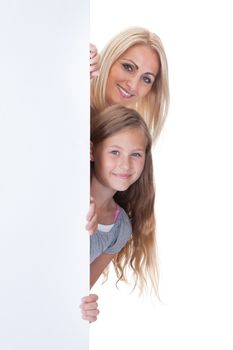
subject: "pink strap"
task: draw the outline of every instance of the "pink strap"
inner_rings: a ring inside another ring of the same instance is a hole
[[[120,212],[120,208],[117,204],[116,208],[114,220],[114,224],[115,223],[117,219]]]

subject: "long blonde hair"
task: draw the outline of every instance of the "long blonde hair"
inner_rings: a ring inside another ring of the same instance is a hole
[[[117,192],[113,199],[127,212],[132,224],[132,235],[130,240],[116,256],[113,261],[118,280],[127,281],[127,276],[126,271],[128,266],[132,269],[135,280],[134,287],[138,286],[141,291],[147,286],[147,277],[149,277],[153,289],[157,292],[158,279],[158,275],[155,228],[155,221],[154,208],[155,192],[153,178],[153,172],[151,148],[152,142],[151,135],[145,122],[139,114],[133,109],[117,105],[114,105],[107,108],[99,114],[95,115],[91,118],[91,140],[94,146],[101,142],[112,135],[124,129],[138,128],[143,131],[147,142],[145,154],[145,164],[140,178],[125,191]]]
[[[104,109],[108,104],[106,100],[106,90],[107,82],[110,70],[114,62],[128,49],[139,44],[148,46],[156,52],[159,58],[160,68],[152,87],[149,93],[143,98],[139,100],[133,105],[130,106],[138,111],[146,122],[153,138],[156,139],[162,129],[168,110],[169,100],[168,69],[167,60],[163,45],[159,37],[155,34],[144,28],[138,27],[131,27],[117,35],[110,41],[100,55],[100,72],[99,76],[92,79],[91,86],[91,106],[93,111],[98,113]]]

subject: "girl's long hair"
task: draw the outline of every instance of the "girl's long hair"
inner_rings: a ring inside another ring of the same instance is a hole
[[[132,234],[130,240],[116,256],[113,261],[118,280],[127,281],[128,279],[126,272],[128,266],[132,269],[135,280],[134,288],[138,285],[140,292],[148,285],[147,281],[149,276],[151,286],[157,295],[158,285],[158,269],[157,258],[154,209],[155,193],[153,177],[153,171],[151,149],[152,142],[149,130],[145,122],[139,114],[139,113],[132,109],[117,105],[115,105],[107,108],[99,114],[92,116],[91,121],[91,140],[94,146],[107,138],[124,129],[138,128],[143,130],[147,142],[145,156],[145,164],[140,178],[125,191],[119,191],[115,194],[114,199],[126,212],[131,220],[132,228]]]
[[[146,96],[130,106],[134,109],[138,111],[146,122],[153,138],[155,140],[159,134],[162,128],[166,118],[168,110],[169,102],[168,68],[166,54],[162,43],[159,37],[155,34],[144,28],[138,27],[131,27],[117,35],[110,41],[101,53],[100,57],[100,71],[99,76],[92,79],[91,86],[91,107],[94,112],[98,113],[108,106],[106,99],[106,89],[108,77],[113,63],[128,49],[136,45],[146,45],[156,52],[158,56],[160,64],[160,68],[152,87],[150,91]]]

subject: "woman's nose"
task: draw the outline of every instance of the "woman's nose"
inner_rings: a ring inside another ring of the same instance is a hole
[[[136,76],[131,76],[133,77],[129,77],[131,78],[127,80],[126,84],[130,91],[135,92],[137,91],[138,83],[138,77]]]

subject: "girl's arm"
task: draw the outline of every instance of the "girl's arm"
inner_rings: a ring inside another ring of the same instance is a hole
[[[80,308],[81,308],[82,316],[83,319],[92,322],[96,321],[99,313],[97,301],[99,297],[95,294],[90,294],[90,295],[82,298]],[[91,263],[90,268],[90,288],[93,286],[101,274],[111,261],[114,257],[114,254],[103,254],[97,258]]]
[[[97,320],[97,317],[99,313],[97,301],[99,297],[95,294],[90,294],[90,295],[83,297],[81,300],[80,308],[81,308],[82,317],[84,320],[88,320],[89,322],[93,322]],[[94,200],[91,196],[89,210],[86,217],[87,222],[86,226],[86,230],[88,231],[90,235],[95,233],[97,229],[98,224],[97,219],[96,209],[94,201]]]
[[[83,319],[92,322],[96,321],[99,313],[97,301],[99,297],[95,294],[91,294],[82,298],[80,307],[81,309]],[[94,260],[90,266],[90,286],[92,287],[95,283],[101,274],[114,257],[114,254],[103,254]],[[87,220],[88,222],[86,228],[91,235],[96,231],[97,227],[97,219],[95,207],[93,198],[91,198],[91,202],[89,211],[87,215]]]
[[[111,261],[114,258],[115,254],[102,254],[93,261],[90,266],[90,288],[92,288],[92,287],[98,279],[101,274]]]

